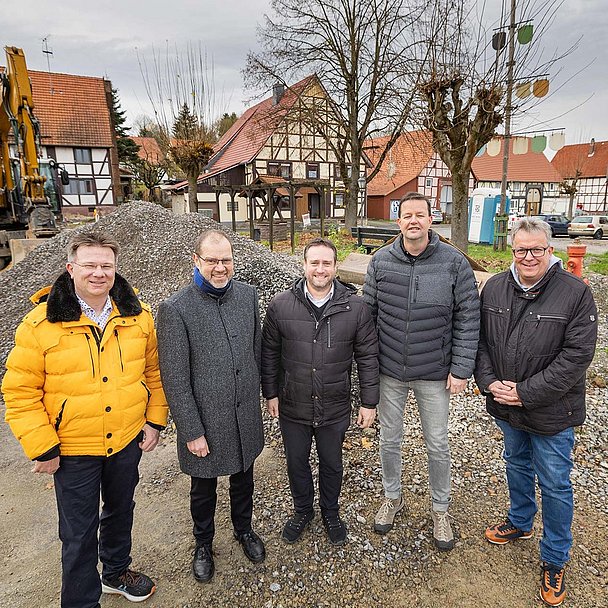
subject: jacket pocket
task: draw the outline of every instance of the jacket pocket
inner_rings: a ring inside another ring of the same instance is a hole
[[[502,339],[507,330],[507,316],[508,310],[502,307],[484,304],[481,312],[483,321],[482,326],[484,330],[484,337],[487,344],[491,347],[495,347],[497,343]]]
[[[67,399],[65,399],[62,404],[58,413],[55,419],[55,421],[54,425],[55,431],[58,431],[62,421],[65,407],[67,402]]]
[[[141,383],[145,390],[147,395],[147,403],[149,403],[151,398],[151,393],[144,381],[141,381]]]
[[[523,328],[526,352],[532,357],[549,357],[557,355],[560,351],[563,344],[565,331],[568,320],[566,316],[548,313],[537,313],[529,315]]]

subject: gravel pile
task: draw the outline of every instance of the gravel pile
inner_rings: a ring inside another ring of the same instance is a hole
[[[178,215],[151,203],[137,202],[121,206],[113,213],[99,220],[96,226],[111,233],[120,243],[122,250],[119,262],[119,271],[140,293],[140,297],[155,310],[160,302],[192,280],[192,253],[196,239],[203,230],[211,228],[221,229],[220,224],[196,214]],[[39,289],[53,282],[65,268],[65,247],[69,238],[74,232],[91,229],[91,224],[71,230],[66,230],[38,247],[13,268],[0,274],[0,307],[2,322],[0,326],[0,365],[4,363],[13,345],[14,332],[21,319],[32,307],[29,298]],[[244,237],[225,230],[233,240],[235,257],[235,278],[258,287],[260,300],[260,310],[265,311],[267,305],[274,294],[288,287],[296,277],[301,276],[301,263],[290,256],[271,253],[268,249]]]

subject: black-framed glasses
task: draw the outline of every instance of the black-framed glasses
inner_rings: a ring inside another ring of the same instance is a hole
[[[532,248],[520,248],[512,249],[513,254],[516,259],[524,259],[527,255],[529,251],[533,258],[540,258],[544,256],[549,247],[534,247]]]
[[[206,265],[210,267],[214,267],[220,264],[226,267],[232,265],[234,261],[233,258],[220,258],[206,257],[202,257],[195,253],[198,259],[202,261]]]

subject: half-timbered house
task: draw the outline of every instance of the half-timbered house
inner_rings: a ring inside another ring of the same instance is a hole
[[[120,178],[114,131],[112,127],[110,111],[111,83],[102,78],[29,70],[36,112],[41,128],[42,157],[52,159],[67,170],[70,180],[68,185],[61,185],[58,180],[58,194],[64,214],[91,214],[95,210],[111,210],[121,198]]]

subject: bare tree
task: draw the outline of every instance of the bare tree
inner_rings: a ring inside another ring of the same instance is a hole
[[[188,211],[197,213],[197,180],[211,156],[215,139],[214,132],[214,123],[217,116],[216,101],[213,80],[213,71],[204,48],[200,45],[188,44],[184,51],[166,48],[164,53],[160,53],[153,49],[153,53],[150,68],[144,57],[139,57],[139,63],[149,101],[152,105],[156,124],[163,142],[162,146],[167,148],[171,158],[184,173],[188,181]],[[179,129],[179,136],[172,137],[174,125],[185,107],[192,118],[187,127]]]
[[[388,143],[378,164],[367,178],[372,178],[380,169],[382,162],[408,122],[421,65],[415,62],[413,49],[418,43],[413,25],[423,12],[423,2],[416,0],[271,0],[272,15],[266,15],[264,23],[257,32],[262,51],[249,54],[244,72],[246,84],[252,88],[267,90],[277,82],[285,86],[314,72],[333,100],[335,113],[328,122],[323,119],[328,113],[316,114],[314,103],[305,104],[308,110],[300,113],[300,118],[326,139],[335,154],[347,192],[345,219],[346,228],[356,224],[361,159],[365,140],[380,134],[389,136]]]
[[[526,117],[529,110],[542,100],[532,95],[513,106],[507,93],[508,64],[505,45],[497,44],[498,51],[492,47],[491,29],[508,29],[508,18],[505,13],[487,29],[483,24],[485,16],[476,14],[476,5],[458,0],[435,0],[417,24],[429,44],[427,59],[428,71],[418,88],[423,104],[420,122],[433,133],[433,145],[451,172],[453,185],[452,241],[466,252],[468,241],[468,187],[472,162],[476,154],[495,134],[507,109],[515,116]],[[541,1],[527,0],[517,16],[517,25],[534,20],[535,33],[533,41],[525,45],[516,45],[513,50],[512,81],[521,83],[527,78],[533,80],[540,75],[545,75],[556,62],[572,51],[574,47],[559,56],[556,52],[545,60],[541,41],[562,1],[558,0]]]

